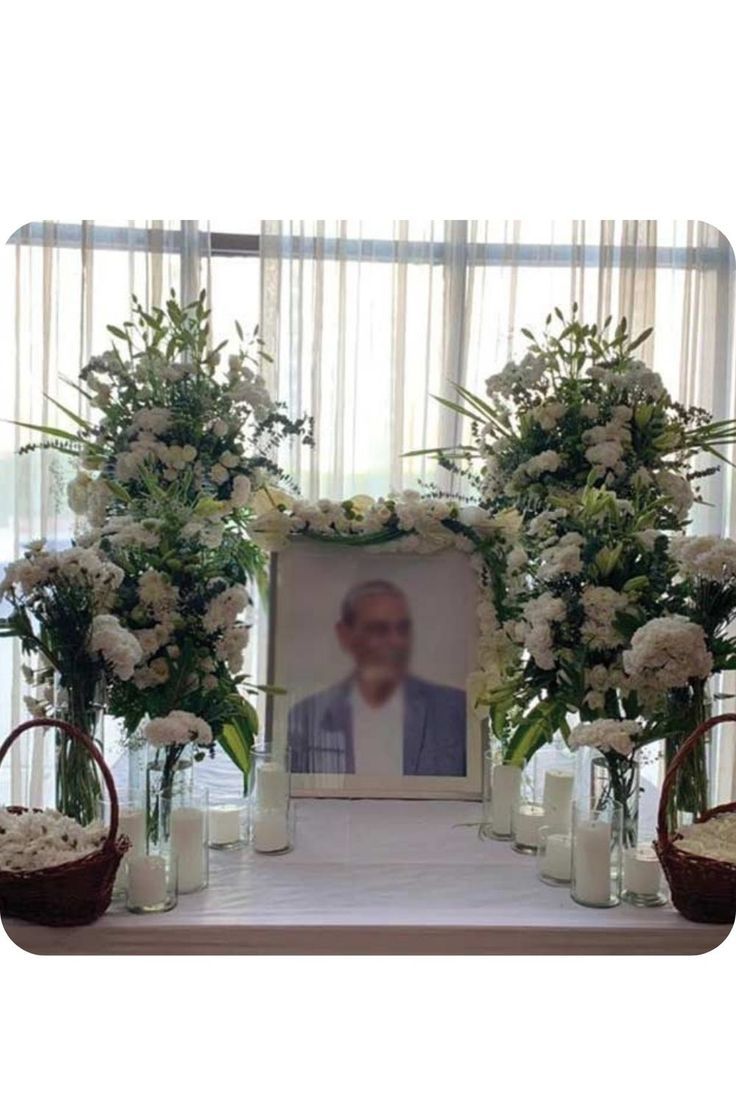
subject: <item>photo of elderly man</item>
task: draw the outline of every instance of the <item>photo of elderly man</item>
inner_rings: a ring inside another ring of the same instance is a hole
[[[296,703],[289,712],[288,731],[292,770],[298,773],[350,773],[377,776],[463,776],[466,772],[466,695],[463,690],[422,679],[411,672],[413,633],[411,609],[403,591],[391,582],[378,579],[357,584],[344,596],[335,630],[341,650],[350,660],[352,669],[347,678]]]

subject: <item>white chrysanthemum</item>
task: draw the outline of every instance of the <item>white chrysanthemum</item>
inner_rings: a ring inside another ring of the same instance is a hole
[[[528,601],[523,614],[524,621],[523,644],[541,669],[550,670],[556,665],[553,649],[552,623],[562,621],[566,614],[566,607],[563,600],[548,593],[546,593]]]
[[[93,619],[89,645],[89,650],[92,655],[99,654],[110,667],[114,675],[122,681],[127,681],[132,678],[136,666],[143,657],[142,649],[136,637],[122,626],[116,617],[107,614],[97,616]]]
[[[202,745],[208,745],[212,743],[213,737],[212,729],[205,721],[186,711],[174,710],[164,717],[156,718],[148,722],[144,729],[144,735],[148,742],[155,745],[177,744],[181,745],[193,742]]]
[[[0,807],[0,871],[19,873],[40,870],[76,860],[97,850],[102,844],[107,834],[107,829],[98,821],[85,827],[55,810],[30,810],[17,814]]]
[[[611,719],[601,719],[590,723],[581,723],[573,729],[570,738],[569,745],[572,749],[584,746],[594,747],[604,751],[614,751],[623,756],[630,756],[635,747],[635,738],[641,735],[641,726],[635,721],[619,721]]]
[[[203,628],[209,633],[214,633],[221,629],[230,627],[235,624],[238,616],[248,607],[248,594],[245,587],[239,584],[228,588],[220,593],[210,602],[202,620]]]
[[[687,685],[690,679],[705,679],[712,673],[713,657],[707,648],[705,636],[701,626],[679,614],[653,619],[637,629],[632,638],[630,648],[622,654],[624,669],[634,684],[661,691]]]

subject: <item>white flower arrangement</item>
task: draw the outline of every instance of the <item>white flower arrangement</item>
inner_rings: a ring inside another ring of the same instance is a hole
[[[604,751],[613,751],[624,757],[630,756],[635,749],[636,742],[642,733],[641,725],[634,721],[623,721],[604,718],[593,722],[579,724],[572,730],[569,740],[569,748],[592,747]]]
[[[655,618],[636,630],[631,639],[630,646],[623,654],[623,665],[633,684],[661,691],[687,686],[691,679],[706,679],[713,671],[713,656],[709,651],[702,626],[678,614]]]
[[[674,841],[674,846],[688,853],[730,863],[736,865],[736,813],[726,812],[710,818],[706,821],[683,826],[678,829],[681,838]]]
[[[159,717],[148,721],[144,727],[144,737],[150,744],[158,746],[183,745],[194,743],[201,746],[208,746],[212,744],[213,738],[212,730],[207,722],[186,711],[178,710],[173,710],[165,716]]]
[[[107,836],[107,830],[99,821],[83,827],[76,821],[52,809],[41,811],[36,810],[12,813],[0,806],[0,871],[16,873],[32,872],[58,866],[84,857],[99,849]]]

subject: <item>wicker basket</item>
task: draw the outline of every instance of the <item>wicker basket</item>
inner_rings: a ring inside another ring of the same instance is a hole
[[[723,714],[706,721],[696,728],[674,756],[664,781],[659,806],[657,839],[654,845],[670,887],[673,905],[688,920],[706,923],[733,924],[736,914],[736,864],[685,852],[675,846],[675,841],[682,838],[680,833],[669,834],[668,813],[669,797],[681,765],[697,744],[715,726],[729,722],[736,722],[736,714]],[[736,802],[710,809],[696,820],[703,822],[723,812],[736,812]]]
[[[0,915],[17,918],[48,926],[73,926],[91,923],[102,915],[109,905],[114,881],[121,858],[130,845],[127,836],[117,840],[118,820],[118,800],[112,776],[100,753],[87,735],[66,722],[49,719],[34,719],[18,726],[0,747],[0,765],[11,746],[23,732],[36,727],[52,727],[83,743],[102,772],[110,797],[111,810],[109,833],[99,849],[81,858],[50,868],[27,872],[0,872]],[[23,813],[25,808],[9,807],[8,812]]]

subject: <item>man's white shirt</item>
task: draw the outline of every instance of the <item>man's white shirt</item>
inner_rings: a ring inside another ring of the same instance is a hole
[[[403,683],[386,702],[376,707],[367,704],[357,685],[353,685],[350,698],[353,730],[353,741],[356,774],[379,776],[403,776],[403,747],[405,700]]]

